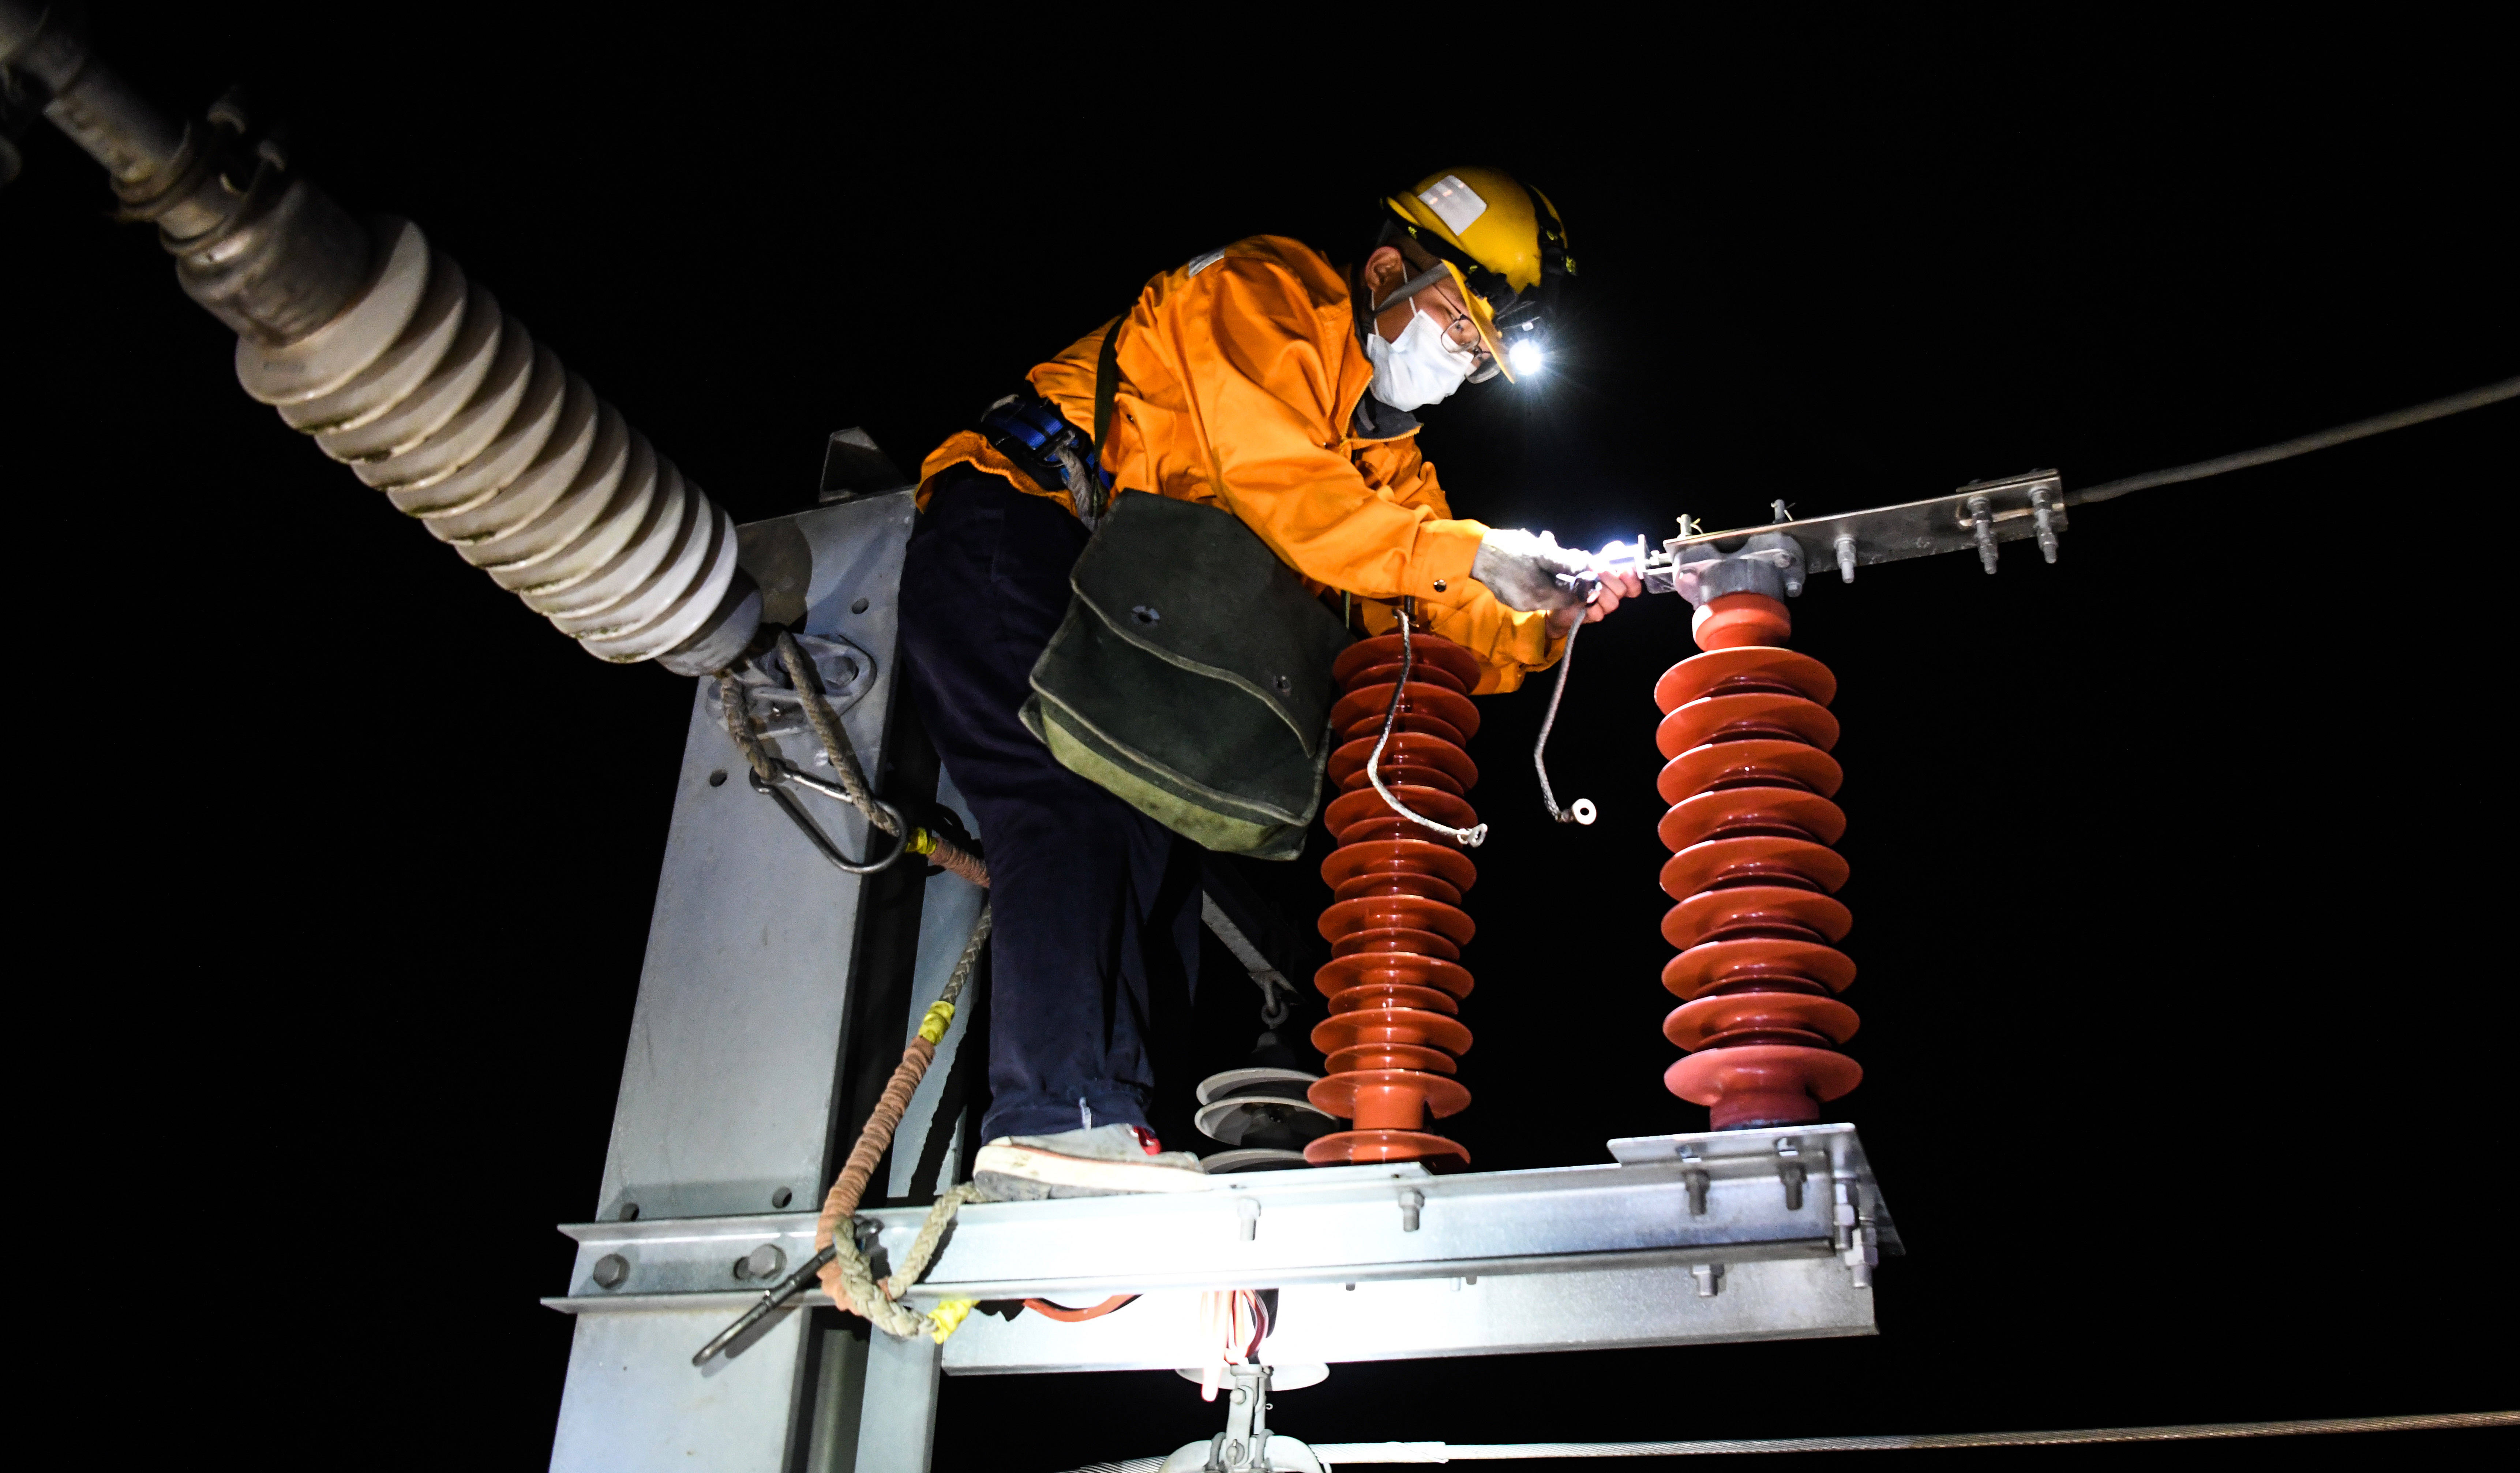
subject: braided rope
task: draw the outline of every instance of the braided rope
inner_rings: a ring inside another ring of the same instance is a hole
[[[901,835],[900,823],[875,802],[849,739],[811,675],[811,667],[791,634],[784,630],[778,636],[777,650],[794,687],[800,694],[805,714],[848,798],[871,825],[890,835]],[[911,852],[928,857],[935,865],[984,889],[990,884],[984,861],[931,829],[914,829],[909,841]]]
[[[861,1313],[873,1323],[901,1339],[928,1328],[932,1320],[894,1302],[923,1273],[961,1205],[977,1198],[976,1189],[968,1183],[954,1187],[937,1200],[905,1261],[891,1277],[879,1285],[852,1234],[843,1232],[935,1054],[937,1044],[974,972],[993,926],[993,909],[984,902],[969,938],[919,1035],[910,1043],[825,1199],[815,1229],[815,1250],[832,1249],[834,1259],[820,1271],[821,1284],[838,1308]]]
[[[811,667],[790,633],[782,629],[777,638],[777,651],[793,686],[802,699],[804,713],[851,804],[862,812],[868,823],[889,835],[900,835],[901,826],[892,816],[877,806],[851,744],[816,683]]]

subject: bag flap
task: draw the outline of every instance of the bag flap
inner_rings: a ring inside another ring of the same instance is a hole
[[[1071,574],[1073,590],[1114,633],[1165,661],[1237,685],[1267,705],[1294,733],[1308,755],[1322,748],[1336,692],[1330,668],[1350,638],[1336,616],[1305,589],[1299,577],[1253,532],[1228,511],[1132,490],[1118,495]]]
[[[1288,735],[1280,713],[1235,686],[1220,685],[1119,636],[1079,600],[1071,608],[1030,674],[1035,698],[1059,711],[1069,727],[1093,740],[1109,757],[1189,803],[1260,823],[1307,824],[1317,810],[1326,747],[1309,753]]]

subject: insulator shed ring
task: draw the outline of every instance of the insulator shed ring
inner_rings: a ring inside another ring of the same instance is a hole
[[[1782,603],[1760,594],[1735,592],[1708,601],[1691,627],[1704,652],[1672,667],[1657,683],[1657,749],[1666,760],[1656,790],[1670,806],[1656,832],[1673,854],[1660,871],[1661,886],[1677,902],[1662,920],[1662,936],[1681,950],[1662,970],[1663,986],[1686,1001],[1665,1019],[1665,1036],[1692,1052],[1666,1070],[1665,1085],[1680,1096],[1710,1107],[1717,1130],[1818,1123],[1822,1104],[1852,1090],[1863,1076],[1859,1064],[1835,1050],[1857,1032],[1857,1014],[1834,996],[1854,980],[1855,966],[1835,944],[1852,928],[1852,913],[1833,895],[1848,880],[1848,864],[1831,847],[1843,834],[1846,816],[1833,801],[1844,775],[1832,755],[1840,725],[1827,708],[1836,680],[1822,663],[1780,646],[1791,625]]]

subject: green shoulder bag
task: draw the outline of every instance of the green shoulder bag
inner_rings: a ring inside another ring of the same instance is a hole
[[[1020,717],[1061,763],[1207,849],[1280,860],[1296,857],[1318,808],[1335,691],[1331,666],[1350,638],[1339,619],[1312,595],[1259,536],[1227,511],[1142,492],[1119,493],[1070,575],[1073,600],[1034,670]]]

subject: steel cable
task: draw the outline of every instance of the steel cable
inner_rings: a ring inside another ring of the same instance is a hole
[[[1546,765],[1546,749],[1570,675],[1573,646],[1583,624],[1580,620],[1568,632],[1555,680],[1534,747],[1533,760],[1545,806],[1554,822],[1588,825],[1594,822],[1598,811],[1589,799],[1579,799],[1561,810],[1555,800]]]
[[[2188,482],[2278,461],[2520,396],[2520,377],[2514,377],[2459,393],[2254,449],[2119,480],[2066,494],[2064,504],[2074,506],[2108,500],[2136,490]]]
[[[1452,1461],[1705,1455],[2106,1444],[2363,1433],[2475,1429],[2520,1425],[2520,1411],[2481,1412],[2015,1432],[1644,1442],[1482,1444],[1409,1442],[1310,1445],[1327,1469],[1344,1463],[1442,1463]],[[1142,1458],[1087,1465],[1074,1473],[1158,1473],[1165,1458]]]

